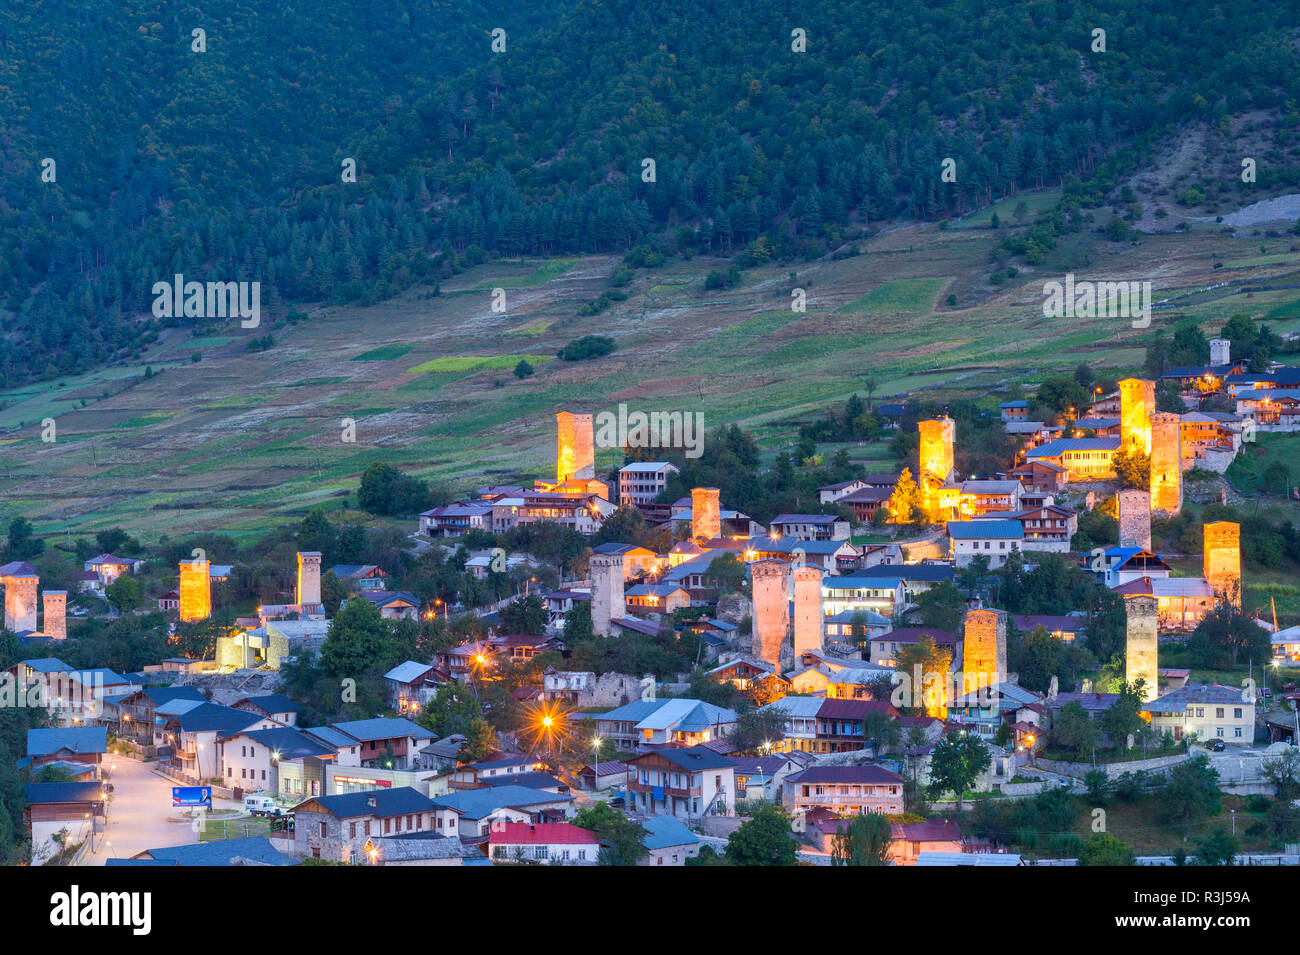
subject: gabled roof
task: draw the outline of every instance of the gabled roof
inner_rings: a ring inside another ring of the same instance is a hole
[[[1182,713],[1188,705],[1201,704],[1222,704],[1240,706],[1245,704],[1243,689],[1214,684],[1198,684],[1186,686],[1168,693],[1143,705],[1142,710],[1152,713]]]
[[[433,734],[428,730],[409,720],[402,718],[380,718],[330,723],[330,726],[360,741],[366,741],[407,736],[419,739],[434,739]]]
[[[1021,540],[1024,536],[1023,526],[1019,521],[1009,520],[973,520],[971,521],[947,521],[947,531],[950,538],[957,539],[1004,539]]]
[[[341,819],[369,816],[380,818],[427,811],[435,807],[435,802],[411,786],[391,789],[376,789],[311,798],[296,806],[294,811],[322,811]]]
[[[300,861],[275,849],[266,836],[256,836],[149,849],[139,855],[160,862],[170,862],[176,865],[200,867],[221,867],[245,864],[283,866],[299,865]]]
[[[483,818],[502,808],[521,808],[543,804],[552,804],[558,801],[570,801],[572,797],[516,785],[506,785],[497,787],[457,791],[440,796],[431,801],[435,808],[449,809],[471,820]]]
[[[252,704],[268,714],[281,712],[290,713],[297,713],[301,708],[297,703],[288,697],[281,694],[272,693],[256,696],[244,697],[236,701],[233,705],[237,706],[242,703]]]
[[[895,784],[901,785],[903,781],[902,777],[879,766],[873,765],[848,766],[843,765],[815,765],[786,777],[786,782],[798,784],[813,783],[846,784],[858,783]]]
[[[1118,437],[1100,437],[1096,438],[1057,438],[1025,453],[1027,459],[1055,457],[1067,452],[1091,451],[1112,452],[1119,450],[1121,439]]]
[[[263,730],[248,731],[233,735],[242,735],[266,747],[274,753],[278,753],[281,760],[289,760],[306,757],[318,757],[334,756],[335,750],[319,742],[300,730],[289,727],[283,727]]]
[[[87,754],[101,754],[107,752],[107,728],[103,726],[83,726],[75,727],[28,729],[26,739],[27,755],[34,756],[53,755],[63,750]]]
[[[29,783],[25,785],[25,795],[28,804],[78,803],[95,803],[104,801],[103,785],[99,782],[53,782],[51,783]]]
[[[412,682],[423,677],[432,670],[437,669],[433,664],[421,663],[409,660],[400,664],[384,674],[382,678],[404,684]]]
[[[655,757],[661,757],[688,771],[734,768],[735,761],[725,757],[704,746],[693,746],[690,747],[667,748],[640,755],[627,761],[634,767],[639,761]]]
[[[214,731],[219,735],[229,735],[249,728],[266,718],[246,711],[211,703],[204,703],[172,718],[183,732],[199,732]]]
[[[48,657],[19,661],[24,665],[38,673],[45,674],[68,672],[70,669],[67,664],[56,658]]]
[[[636,820],[647,832],[642,841],[648,850],[666,849],[676,846],[692,846],[700,843],[701,839],[676,818],[668,815],[655,815]]]
[[[600,839],[591,831],[569,823],[547,823],[503,822],[493,824],[489,836],[489,843],[511,845],[600,845]]]

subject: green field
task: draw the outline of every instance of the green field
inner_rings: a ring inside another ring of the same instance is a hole
[[[634,272],[625,300],[592,317],[578,310],[608,290],[619,256],[489,262],[443,284],[439,296],[424,286],[368,308],[296,303],[313,315],[309,322],[275,324],[272,348],[250,352],[238,326],[205,335],[203,361],[188,361],[194,342],[175,330],[137,362],[0,392],[0,521],[22,513],[44,534],[83,533],[117,525],[146,538],[211,529],[247,536],[295,519],[314,506],[339,507],[367,465],[384,460],[458,493],[487,481],[527,482],[552,470],[555,411],[612,408],[699,411],[708,429],[733,423],[753,430],[766,458],[792,442],[799,417],[817,415],[875,380],[875,403],[915,394],[943,399],[976,397],[993,407],[1011,383],[1028,386],[1087,361],[1100,373],[1130,374],[1140,366],[1148,333],[1103,319],[1045,319],[1040,308],[1043,277],[1066,271],[1116,278],[1157,275],[1157,295],[1220,281],[1213,262],[1258,256],[1260,241],[1204,233],[1146,236],[1136,245],[1070,235],[1050,260],[996,288],[987,284],[991,252],[1009,227],[1010,211],[1000,231],[909,226],[859,240],[857,256],[750,268],[737,288],[709,293],[703,278],[728,263],[703,256]],[[1237,310],[1287,325],[1296,293],[1269,292],[1186,308],[1212,334]],[[1286,461],[1300,478],[1299,442],[1264,435],[1242,468],[1246,486],[1267,455]],[[567,342],[590,333],[613,337],[618,350],[602,359],[579,362],[551,360]],[[893,468],[883,444],[848,445],[850,455],[872,470]],[[1282,274],[1291,266],[1268,264],[1233,274],[1254,280]],[[493,310],[492,288],[513,287],[505,314]],[[40,421],[50,416],[58,423],[58,442],[42,443]],[[524,358],[535,367],[535,375],[519,381],[510,371]],[[793,287],[806,289],[806,312],[791,310]],[[345,417],[356,422],[356,443],[340,440]],[[618,464],[618,449],[600,449],[599,467]],[[1093,264],[1077,269],[1066,257],[1082,252]],[[508,346],[527,339],[526,354]]]

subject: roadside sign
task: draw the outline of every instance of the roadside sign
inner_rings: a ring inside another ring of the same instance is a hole
[[[173,807],[197,807],[212,808],[212,790],[210,786],[201,787],[173,787],[172,791]]]

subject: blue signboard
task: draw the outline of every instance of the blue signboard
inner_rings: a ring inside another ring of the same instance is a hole
[[[197,807],[212,808],[212,790],[210,786],[201,787],[172,787],[173,807]]]

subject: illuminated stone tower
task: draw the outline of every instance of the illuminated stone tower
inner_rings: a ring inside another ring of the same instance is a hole
[[[935,522],[944,519],[938,487],[952,478],[954,467],[955,422],[948,417],[918,421],[919,441],[919,473],[917,477],[922,507],[930,521]]]
[[[1118,522],[1119,528],[1119,547],[1137,547],[1147,550],[1151,550],[1151,496],[1149,492],[1136,490],[1120,490],[1117,495]]]
[[[1126,682],[1132,683],[1140,678],[1145,681],[1143,700],[1149,701],[1155,698],[1158,692],[1158,624],[1157,620],[1158,600],[1152,595],[1139,594],[1125,597],[1127,620],[1126,664],[1125,675]]]
[[[180,575],[179,590],[179,612],[180,620],[187,622],[205,619],[211,614],[210,564],[207,560],[180,561],[179,568]]]
[[[562,484],[571,479],[591,480],[595,478],[594,457],[594,423],[592,413],[558,412],[556,416],[557,424],[556,484]]]
[[[1241,588],[1240,525],[1232,522],[1214,522],[1205,524],[1203,528],[1203,575],[1215,593],[1236,605],[1240,604]]]
[[[1156,413],[1152,418],[1152,431],[1150,469],[1152,511],[1167,516],[1174,516],[1182,509],[1181,415],[1169,413]]]
[[[594,633],[598,635],[608,636],[613,634],[611,620],[626,617],[626,606],[624,588],[624,560],[622,554],[593,554],[589,561],[589,568],[592,587],[591,614]]]
[[[42,633],[48,638],[61,640],[66,638],[66,607],[67,595],[66,591],[57,591],[47,590],[42,593],[43,603],[43,610]]]
[[[721,537],[720,492],[719,488],[693,488],[691,492],[692,508],[692,538],[697,541],[714,539]]]
[[[774,559],[763,559],[751,563],[753,613],[752,617],[753,635],[752,653],[779,672],[781,651],[789,628],[789,599],[788,588],[789,566],[787,562]]]
[[[804,653],[822,651],[824,620],[821,585],[823,569],[814,565],[805,565],[794,569],[792,574],[794,595],[793,647],[796,660]]]
[[[1121,443],[1123,447],[1134,446],[1145,454],[1150,454],[1152,445],[1152,426],[1151,417],[1155,410],[1155,381],[1129,378],[1119,381],[1121,405]]]
[[[1007,679],[1006,613],[1002,611],[982,609],[971,609],[966,612],[964,622],[962,671],[964,687],[967,693],[979,687],[995,685]]]
[[[321,570],[322,556],[320,552],[297,552],[298,567],[296,601],[300,605],[313,605],[321,603]]]
[[[16,575],[3,577],[3,582],[5,589],[5,607],[4,622],[5,628],[15,633],[32,632],[37,631],[37,593],[39,582],[39,575]]]

